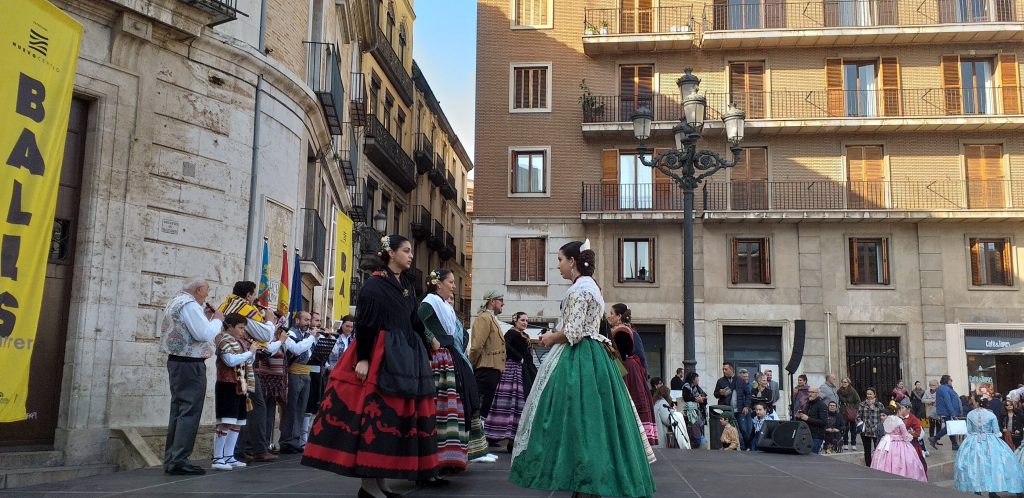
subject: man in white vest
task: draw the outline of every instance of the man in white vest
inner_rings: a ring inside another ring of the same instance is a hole
[[[162,324],[161,351],[168,354],[167,365],[171,397],[170,413],[164,455],[164,472],[174,475],[205,475],[205,470],[189,462],[199,427],[205,399],[207,381],[205,360],[214,356],[214,339],[222,329],[223,314],[206,303],[209,292],[209,285],[204,279],[190,278],[184,282],[181,290],[166,306]]]

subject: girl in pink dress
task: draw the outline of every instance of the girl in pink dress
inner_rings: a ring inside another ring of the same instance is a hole
[[[880,439],[871,459],[871,468],[927,483],[927,476],[924,468],[911,441],[911,436],[907,431],[903,420],[896,416],[888,416],[883,425],[887,436]]]

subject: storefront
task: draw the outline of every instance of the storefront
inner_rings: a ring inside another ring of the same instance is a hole
[[[976,391],[981,385],[990,385],[993,393],[1005,393],[1024,382],[1024,355],[991,354],[995,351],[1024,341],[1024,329],[965,329],[964,334],[969,390]]]

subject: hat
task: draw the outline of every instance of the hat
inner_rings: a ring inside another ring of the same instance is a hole
[[[483,299],[485,303],[491,300],[496,299],[500,299],[505,296],[500,292],[495,290],[490,290],[484,294]]]
[[[912,404],[908,397],[905,397],[899,401],[900,406],[904,408],[911,408]]]

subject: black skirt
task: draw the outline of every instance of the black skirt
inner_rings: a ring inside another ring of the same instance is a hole
[[[233,383],[218,381],[215,385],[215,415],[218,423],[237,425],[244,425],[247,415],[246,396],[237,393],[237,384]]]

